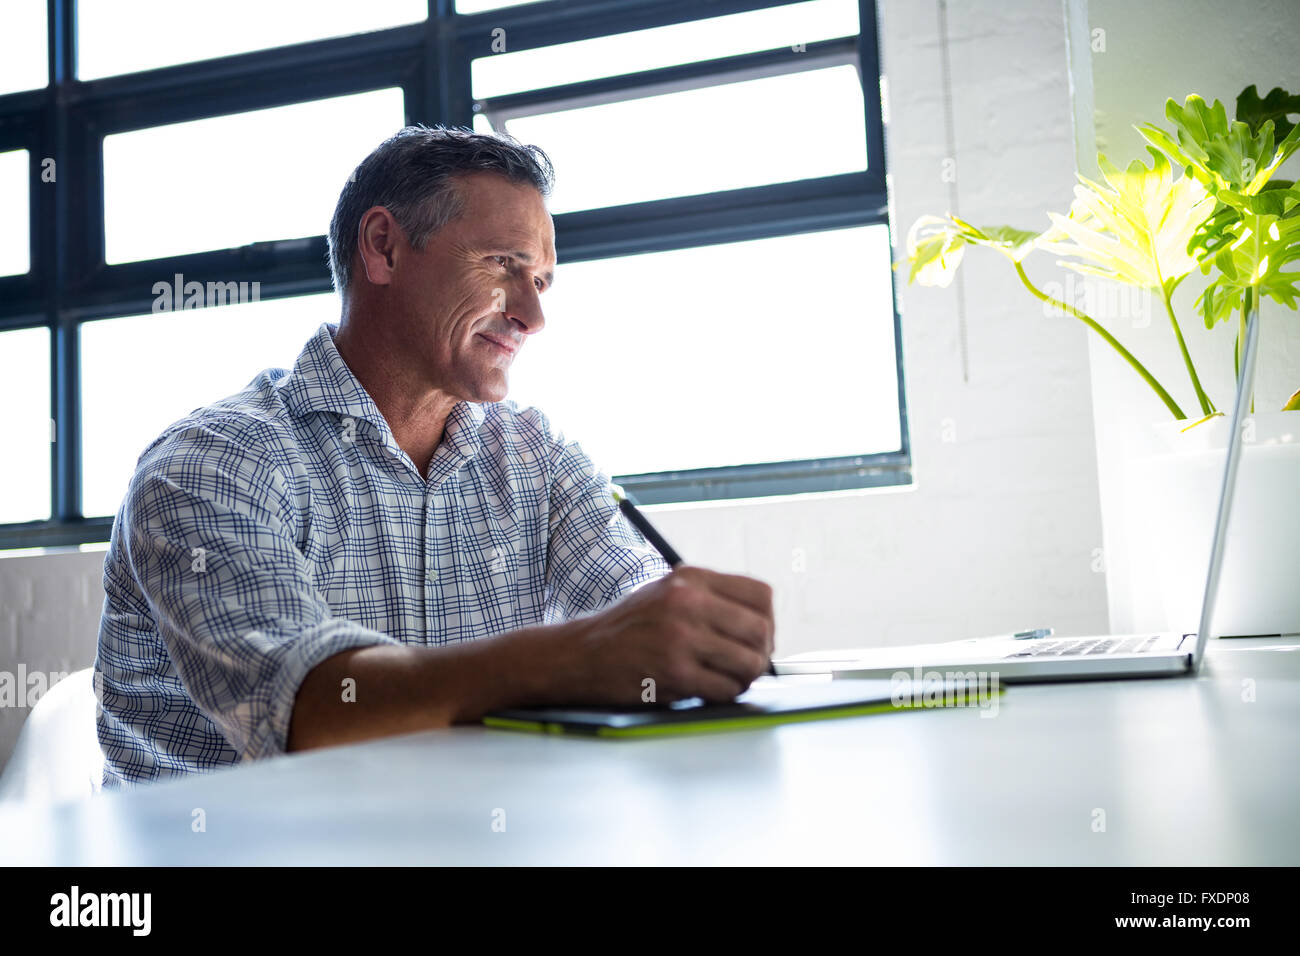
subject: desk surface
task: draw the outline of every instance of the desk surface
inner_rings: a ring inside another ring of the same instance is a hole
[[[1195,865],[1300,864],[1300,643],[1293,639],[1213,641],[1198,677],[1011,686],[991,719],[976,708],[911,711],[676,739],[612,741],[549,737],[464,727],[298,754],[58,807],[13,805],[0,808],[0,863],[80,865],[270,864],[691,864],[706,863]],[[206,831],[191,828],[196,808],[204,812]]]

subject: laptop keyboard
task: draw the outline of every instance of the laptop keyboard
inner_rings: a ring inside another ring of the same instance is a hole
[[[1064,656],[1142,653],[1148,651],[1158,639],[1159,635],[1124,638],[1088,638],[1053,640],[1040,640],[1027,641],[1028,646],[1023,650],[1006,655],[1003,659],[1031,658]]]

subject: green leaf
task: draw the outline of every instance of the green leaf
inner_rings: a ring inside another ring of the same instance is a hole
[[[1253,177],[1242,186],[1242,191],[1248,194],[1256,194],[1266,189],[1276,171],[1300,146],[1300,126],[1295,126],[1277,147],[1269,162],[1256,170]],[[1263,135],[1272,135],[1269,125],[1265,122]],[[1261,158],[1267,157],[1267,153],[1260,153]]]
[[[1211,330],[1220,322],[1229,320],[1240,309],[1243,293],[1242,286],[1226,286],[1216,283],[1209,285],[1196,302],[1196,307],[1201,313],[1207,330]]]
[[[1276,126],[1274,118],[1250,110],[1250,97],[1246,98],[1247,112],[1230,123],[1223,105],[1218,99],[1209,107],[1199,95],[1191,94],[1182,106],[1172,99],[1166,102],[1166,116],[1174,128],[1174,135],[1152,124],[1144,124],[1134,128],[1154,147],[1213,192],[1228,189],[1248,194],[1259,193],[1286,159],[1300,147],[1300,126],[1287,122],[1284,133]],[[1284,91],[1270,92],[1270,104],[1283,111],[1288,101]],[[1278,118],[1285,120],[1285,111],[1278,113]]]
[[[1040,234],[1032,231],[1019,229],[1010,226],[976,227],[953,216],[952,220],[967,230],[968,240],[972,243],[995,249],[1005,255],[1013,261],[1020,262],[1034,249]]]
[[[923,216],[918,218],[909,231],[906,242],[907,256],[895,264],[895,268],[905,265],[909,266],[908,285],[918,281],[921,285],[945,287],[950,284],[961,262],[965,241],[947,219],[934,216]]]
[[[1122,172],[1103,156],[1097,157],[1105,185],[1080,177],[1068,217],[1049,213],[1054,228],[1038,242],[1040,248],[1065,257],[1059,264],[1082,273],[1093,274],[1146,289],[1161,290],[1182,279],[1197,265],[1197,257],[1188,251],[1195,233],[1216,207],[1215,199],[1195,177],[1184,175],[1175,180],[1169,160],[1157,148],[1147,147],[1153,161],[1149,167],[1136,159]]]
[[[1211,106],[1207,105],[1202,97],[1196,94],[1190,94],[1181,108],[1172,98],[1166,103],[1166,117],[1177,127],[1180,142],[1186,140],[1195,143],[1202,143],[1226,132],[1228,124],[1225,107],[1217,98]]]
[[[909,265],[908,282],[933,287],[946,287],[950,285],[963,260],[965,248],[969,245],[983,246],[994,249],[1016,262],[1022,261],[1036,246],[1040,234],[1007,226],[977,227],[955,216],[942,217],[927,215],[917,219],[909,231],[906,242],[907,256],[895,264],[895,268]]]
[[[1255,195],[1245,194],[1227,190],[1222,191],[1219,195],[1220,200],[1226,205],[1244,214],[1279,217],[1285,217],[1300,201],[1300,192],[1293,188],[1286,189],[1267,189]]]
[[[1220,204],[1212,216],[1203,221],[1194,231],[1188,246],[1188,251],[1197,261],[1202,263],[1201,269],[1202,273],[1208,273],[1213,260],[1222,247],[1232,242],[1234,238],[1232,230],[1240,217],[1237,210],[1225,204]]]
[[[1207,157],[1203,150],[1188,151],[1183,148],[1176,139],[1163,129],[1150,123],[1145,123],[1135,128],[1148,142],[1166,155],[1173,162],[1181,167],[1186,175],[1192,175],[1207,184],[1213,182],[1213,177],[1203,165]]]
[[[1182,155],[1186,157],[1195,175],[1207,186],[1215,177],[1208,164],[1209,156],[1204,145],[1228,134],[1228,122],[1224,105],[1216,99],[1210,107],[1198,94],[1190,94],[1181,106],[1171,98],[1166,102],[1166,117],[1173,126]]]
[[[1269,166],[1274,157],[1273,125],[1266,122],[1258,134],[1254,134],[1245,123],[1234,121],[1225,135],[1212,138],[1201,144],[1208,156],[1207,165],[1218,178],[1220,185],[1245,189],[1261,171]]]
[[[1259,205],[1263,197],[1222,193],[1223,198],[1240,213],[1223,232],[1226,243],[1220,243],[1213,261],[1219,273],[1198,299],[1198,307],[1209,328],[1240,310],[1247,289],[1257,288],[1261,297],[1268,297],[1294,311],[1300,298],[1300,269],[1287,268],[1293,264],[1300,264],[1300,194],[1293,188],[1280,192],[1285,198],[1288,213],[1282,216],[1253,212],[1250,207]]]
[[[1246,123],[1253,133],[1257,133],[1265,121],[1272,121],[1276,135],[1285,139],[1295,125],[1289,118],[1289,114],[1300,114],[1300,94],[1291,94],[1279,87],[1274,87],[1261,101],[1254,83],[1239,94],[1236,103],[1236,119]]]
[[[1239,278],[1235,265],[1235,259],[1230,248],[1225,247],[1220,249],[1214,260],[1216,267],[1230,280],[1235,281]]]

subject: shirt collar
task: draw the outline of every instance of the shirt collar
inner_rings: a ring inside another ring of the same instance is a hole
[[[405,454],[397,444],[390,427],[377,405],[341,357],[334,342],[337,324],[325,321],[299,354],[291,374],[284,380],[285,402],[295,415],[302,416],[315,412],[327,412],[371,423],[384,447],[400,458]],[[481,446],[479,429],[487,415],[482,404],[461,401],[454,406],[446,422],[444,437],[430,465],[431,473],[437,468],[439,462],[449,457],[458,465],[475,456]]]

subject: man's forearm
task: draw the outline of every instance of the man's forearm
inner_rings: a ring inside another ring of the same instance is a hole
[[[580,620],[563,624],[525,628],[488,639],[438,647],[379,645],[345,651],[324,660],[307,675],[297,693],[287,740],[287,751],[339,744],[474,721],[494,709],[555,699],[572,665],[573,638]]]

